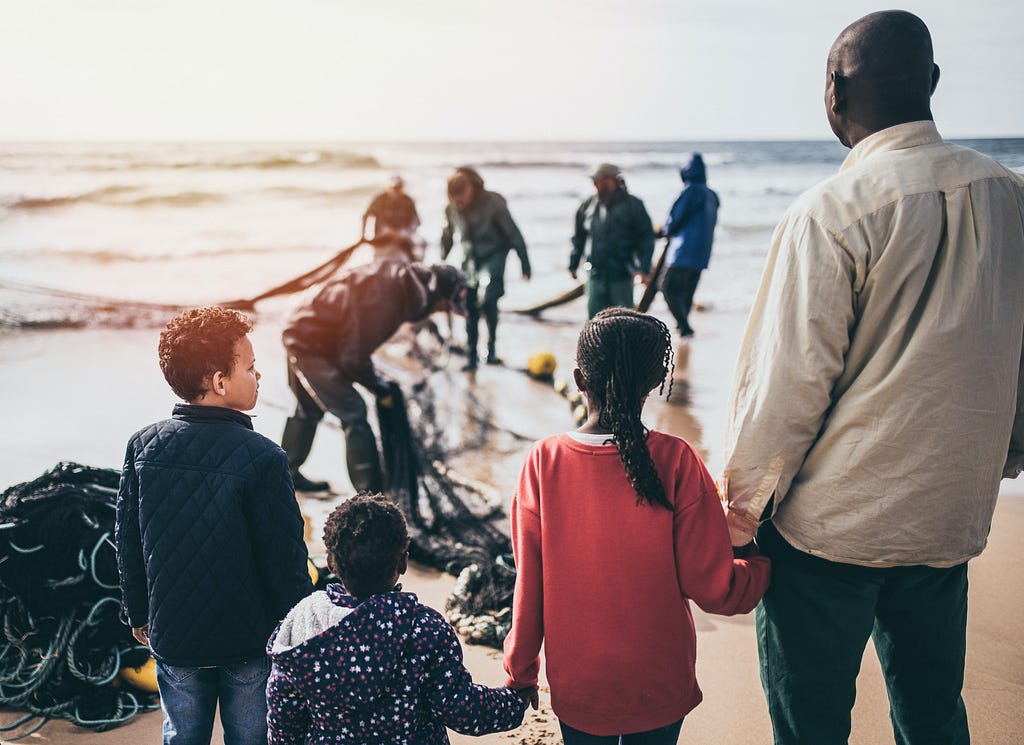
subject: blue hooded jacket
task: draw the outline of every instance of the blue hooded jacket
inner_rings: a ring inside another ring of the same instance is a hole
[[[695,152],[680,172],[685,187],[673,205],[661,233],[669,239],[666,260],[667,267],[703,270],[708,266],[715,230],[719,200],[717,194],[706,186],[706,170],[702,156]]]

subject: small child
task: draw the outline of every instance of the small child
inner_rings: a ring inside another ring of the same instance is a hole
[[[608,742],[676,743],[684,717],[703,697],[695,679],[696,638],[689,599],[708,612],[728,615],[752,611],[766,588],[771,565],[765,557],[735,559],[716,486],[695,450],[681,438],[644,428],[640,413],[651,390],[664,386],[672,361],[671,336],[664,322],[624,307],[600,311],[583,328],[578,342],[575,381],[588,401],[589,418],[578,430],[541,440],[528,454],[511,507],[512,537],[517,569],[511,631],[504,644],[508,685],[516,689],[536,685],[543,641],[552,703],[566,744]]]
[[[268,692],[270,745],[315,742],[350,743],[406,743],[424,745],[449,742],[446,727],[465,734],[478,735],[511,729],[522,723],[525,701],[534,691],[519,694],[508,688],[488,688],[474,683],[464,665],[461,646],[452,628],[437,611],[418,602],[416,595],[402,591],[398,581],[407,568],[409,538],[405,519],[397,506],[380,494],[361,493],[338,506],[327,519],[324,532],[328,566],[341,580],[299,602],[274,633],[267,647],[273,662]]]
[[[171,418],[141,429],[128,442],[117,501],[115,535],[124,613],[138,642],[149,645],[157,662],[157,680],[164,713],[164,743],[209,743],[218,704],[226,742],[253,743],[266,740],[266,683],[271,666],[264,647],[273,628],[297,601],[312,592],[301,516],[294,495],[286,455],[274,442],[254,432],[248,412],[257,404],[259,377],[250,340],[251,322],[240,312],[218,308],[189,309],[172,319],[159,337],[160,368],[174,392],[188,403],[175,405]]]

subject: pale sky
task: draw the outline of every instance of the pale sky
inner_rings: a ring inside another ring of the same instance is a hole
[[[0,63],[4,88],[0,101],[0,140],[98,139],[347,140],[829,139],[822,103],[825,55],[840,30],[864,14],[891,6],[858,1],[783,0],[451,0],[0,0]],[[932,0],[902,4],[929,24],[942,77],[932,105],[940,131],[948,137],[1024,135],[1024,2],[1020,0]]]

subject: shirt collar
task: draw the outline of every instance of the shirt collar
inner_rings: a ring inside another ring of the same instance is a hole
[[[171,418],[196,421],[234,422],[252,430],[253,428],[251,416],[239,411],[223,407],[179,403],[174,406]]]
[[[877,153],[897,150],[941,142],[942,140],[933,121],[923,120],[896,125],[876,132],[860,141],[847,156],[840,169],[842,171],[854,166]]]

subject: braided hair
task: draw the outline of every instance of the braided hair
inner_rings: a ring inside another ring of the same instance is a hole
[[[646,443],[646,430],[640,417],[645,397],[657,386],[662,394],[667,378],[670,397],[672,385],[670,372],[673,368],[673,355],[670,332],[664,323],[652,316],[626,308],[616,307],[602,310],[584,325],[578,341],[576,360],[586,384],[591,403],[598,411],[600,425],[613,433],[614,441],[630,482],[637,493],[637,503],[644,501],[671,509],[671,504],[656,470]]]

